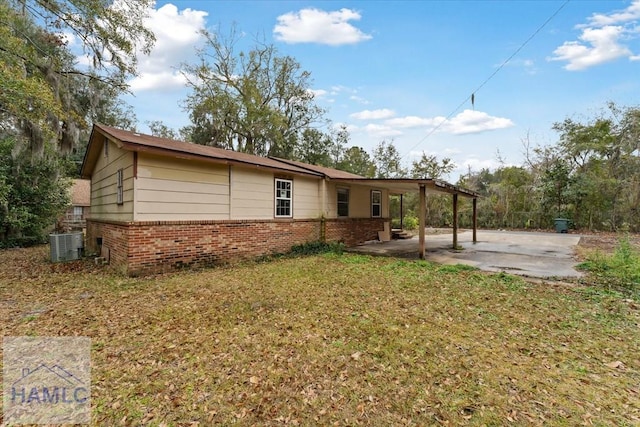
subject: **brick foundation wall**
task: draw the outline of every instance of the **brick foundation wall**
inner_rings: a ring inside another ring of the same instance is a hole
[[[324,239],[328,241],[343,241],[348,247],[369,240],[377,239],[377,232],[383,229],[383,219],[330,219],[324,221],[324,237],[322,232],[323,221],[319,219],[299,220],[186,221],[115,223],[88,219],[87,224],[87,250],[98,254],[96,239],[101,236],[103,247],[109,250],[110,264],[121,268],[129,275],[151,274],[186,267],[225,263],[288,251],[292,246]]]
[[[86,227],[86,237],[85,252],[101,255],[100,248],[97,242],[97,238],[102,238],[102,248],[108,248],[108,256],[110,264],[118,266],[126,266],[128,262],[128,239],[129,225],[120,223],[107,223],[87,220]],[[102,253],[107,256],[105,252]]]
[[[364,243],[366,241],[378,239],[378,231],[384,230],[384,222],[390,220],[382,218],[340,218],[336,219],[325,219],[325,241],[329,242],[336,241],[341,241],[347,246],[353,246]]]

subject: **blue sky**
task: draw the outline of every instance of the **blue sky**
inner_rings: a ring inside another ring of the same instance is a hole
[[[159,120],[176,129],[190,122],[180,103],[187,94],[183,78],[176,69],[181,62],[195,60],[195,47],[203,45],[197,29],[204,28],[228,32],[233,24],[245,35],[246,46],[251,47],[257,34],[276,46],[280,54],[293,56],[311,74],[316,100],[335,124],[346,124],[351,133],[351,143],[369,151],[383,139],[393,140],[407,166],[422,152],[452,159],[458,168],[449,178],[454,182],[460,173],[498,165],[497,151],[507,164],[520,165],[523,161],[523,139],[542,145],[555,143],[558,137],[551,129],[552,123],[571,117],[580,120],[596,116],[610,100],[624,106],[638,106],[640,89],[640,0],[626,1],[205,1],[157,1],[146,24],[157,34],[157,44],[149,57],[140,57],[140,75],[130,81],[133,95],[124,99],[134,107],[142,132],[148,131],[145,121]],[[474,91],[475,106],[468,100]],[[520,49],[506,65],[499,67]]]

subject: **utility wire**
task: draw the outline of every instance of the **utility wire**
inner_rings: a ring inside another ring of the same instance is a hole
[[[456,114],[460,109],[464,105],[471,99],[475,98],[475,94],[481,89],[505,66],[545,27],[552,20],[557,16],[560,12],[571,0],[565,0],[558,9],[537,28],[515,51],[488,77],[466,98],[447,116],[435,127],[430,131],[417,143],[407,151],[403,158],[408,156],[410,152],[419,146],[440,128]]]

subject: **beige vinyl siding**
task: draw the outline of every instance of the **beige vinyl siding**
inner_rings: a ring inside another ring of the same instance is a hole
[[[322,201],[321,188],[321,182],[319,179],[296,177],[293,181],[293,217],[297,219],[310,219],[322,216],[322,212],[321,205]]]
[[[382,195],[382,203],[381,214],[383,218],[390,218],[389,203],[389,191],[385,189],[378,189],[381,191]]]
[[[113,142],[109,142],[108,157],[104,157],[104,150],[102,148],[91,179],[91,197],[90,218],[117,221],[133,221],[133,200],[134,196],[133,163],[133,153],[119,149]],[[123,204],[117,204],[117,173],[119,169],[123,169]]]
[[[382,192],[382,205],[381,214],[382,218],[389,218],[388,190],[368,186],[350,185],[344,185],[337,183],[330,183],[327,187],[327,196],[328,218],[337,218],[337,188],[349,188],[349,218],[371,218],[371,190],[377,190]]]
[[[274,185],[274,173],[263,171],[233,166],[231,170],[231,219],[269,219],[274,218],[275,205],[274,196],[275,192]],[[296,185],[295,180],[293,186],[294,197],[295,199]]]
[[[189,160],[163,157],[139,153],[137,167],[135,221],[174,220],[212,220],[229,218],[229,167],[225,165],[220,165]]]

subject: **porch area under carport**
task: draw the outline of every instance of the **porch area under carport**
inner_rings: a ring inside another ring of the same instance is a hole
[[[339,183],[361,185],[387,189],[390,194],[404,196],[402,195],[416,191],[419,195],[418,220],[418,258],[425,259],[426,243],[425,233],[426,227],[426,202],[429,194],[451,194],[451,199],[453,215],[451,234],[451,248],[458,249],[458,207],[459,197],[472,198],[472,241],[477,243],[477,203],[478,193],[440,180],[432,179],[418,179],[396,178],[387,179],[357,178],[331,179]],[[402,219],[402,196],[400,214]]]

